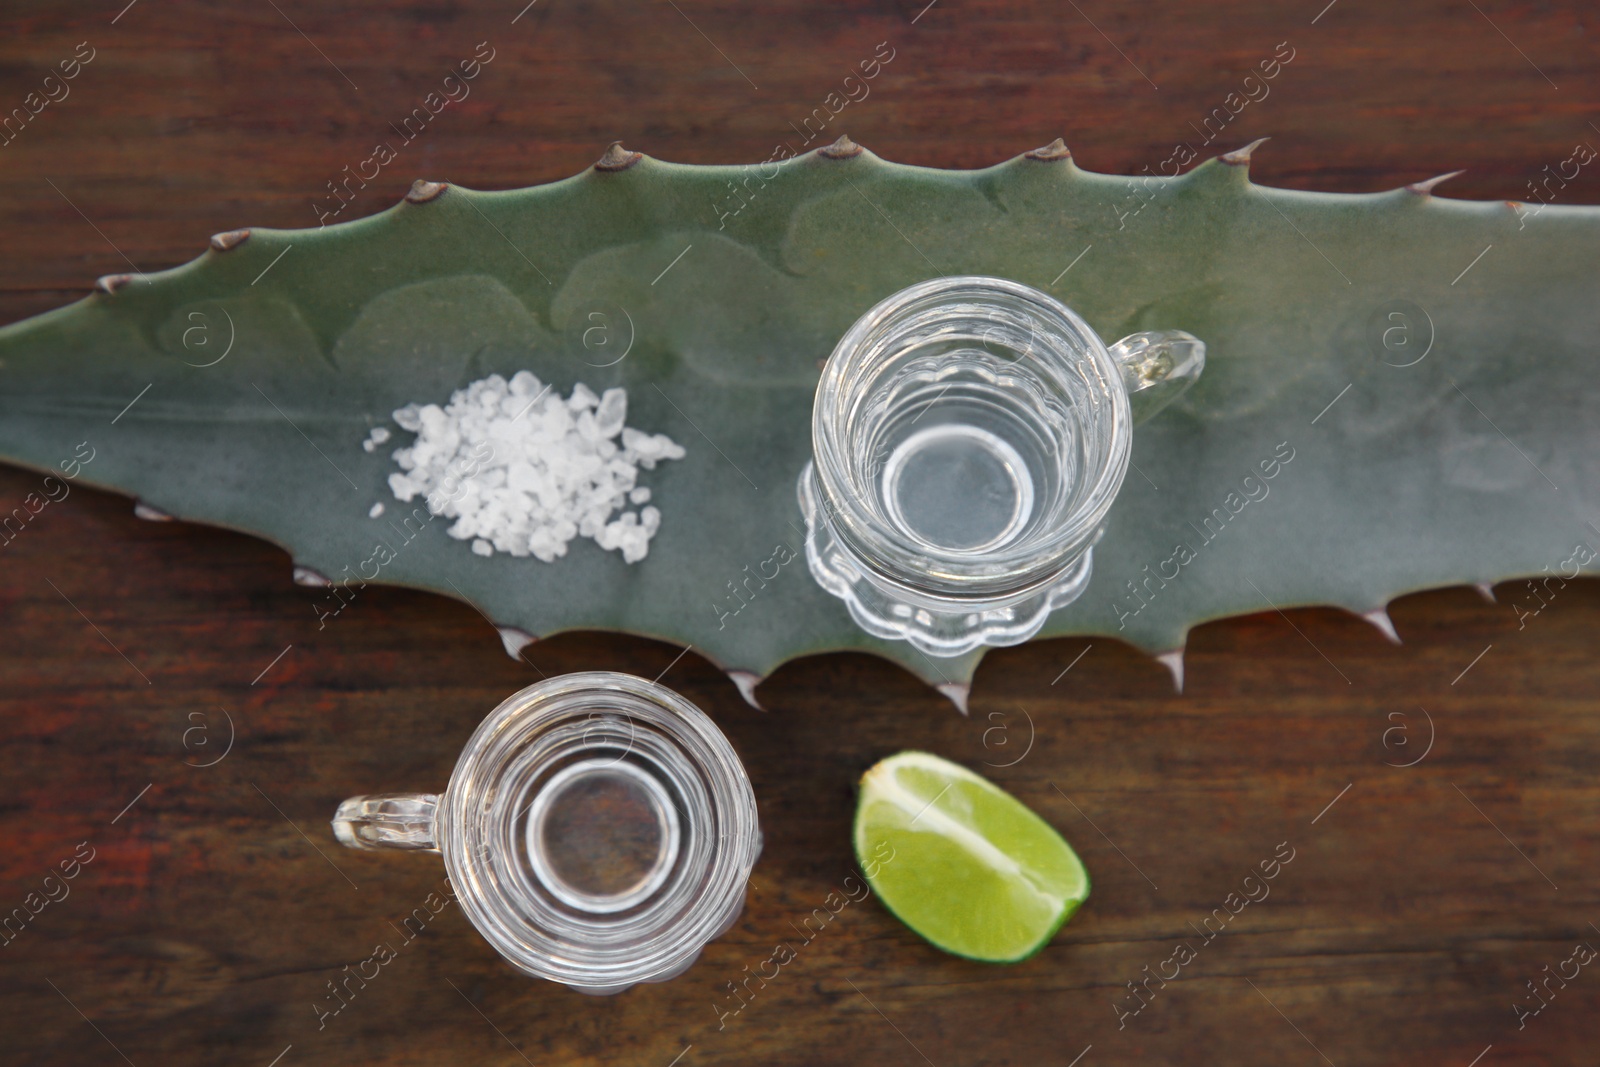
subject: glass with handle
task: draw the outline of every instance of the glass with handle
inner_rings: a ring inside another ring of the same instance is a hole
[[[878,637],[907,640],[930,656],[954,656],[982,645],[1018,644],[1038,632],[1049,613],[1082,595],[1092,575],[1092,551],[1129,465],[1133,427],[1173,401],[1198,379],[1205,365],[1205,343],[1182,330],[1139,332],[1108,346],[1084,320],[1060,301],[1026,285],[995,277],[955,276],[919,283],[881,301],[858,320],[838,343],[818,382],[812,420],[813,458],[800,475],[798,492],[807,527],[808,568],[822,587],[845,601],[856,624]]]
[[[748,878],[763,845],[753,791],[737,754],[710,717],[681,696],[654,682],[616,672],[586,672],[548,679],[512,695],[490,714],[468,740],[443,794],[395,793],[352,797],[341,804],[331,825],[346,847],[441,852],[457,899],[471,923],[513,967],[590,994],[618,993],[637,983],[669,980],[689,968],[706,944],[729,929],[743,909]]]

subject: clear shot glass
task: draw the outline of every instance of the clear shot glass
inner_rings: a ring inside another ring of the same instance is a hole
[[[1204,369],[1205,345],[1182,331],[1144,332],[1108,345],[1062,302],[1028,286],[994,277],[956,276],[920,283],[886,298],[857,321],[835,347],[818,384],[812,418],[813,458],[799,477],[799,499],[808,527],[806,550],[810,571],[823,588],[844,600],[857,624],[876,637],[906,640],[930,656],[956,656],[979,646],[1021,643],[1039,631],[1049,613],[1079,597],[1090,582],[1093,549],[1127,470],[1134,426],[1186,391]]]
[[[462,910],[484,938],[517,969],[588,994],[616,994],[637,983],[666,981],[690,967],[706,944],[728,930],[743,910],[748,879],[762,845],[754,795],[742,764],[724,735],[700,709],[663,686],[627,674],[589,671],[549,679],[510,696],[487,717],[468,740],[443,795],[404,793],[351,797],[340,805],[331,825],[338,839],[350,848],[440,851]]]

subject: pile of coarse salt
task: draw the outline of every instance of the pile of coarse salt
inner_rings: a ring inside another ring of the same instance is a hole
[[[455,519],[447,532],[458,540],[472,539],[472,551],[485,557],[499,551],[549,562],[566,554],[568,542],[579,535],[593,539],[604,550],[619,550],[628,564],[643,559],[662,518],[654,505],[612,516],[620,508],[648,504],[651,489],[636,486],[638,468],[653,469],[658,460],[683,458],[685,450],[663,434],[650,435],[625,426],[627,391],[613,387],[599,396],[579,382],[565,400],[524,369],[508,381],[497,373],[455,392],[447,406],[410,404],[392,413],[400,428],[417,434],[415,442],[392,453],[401,470],[387,480],[396,498],[406,503],[423,493],[431,513]],[[388,439],[388,431],[377,427],[364,446],[369,450]]]

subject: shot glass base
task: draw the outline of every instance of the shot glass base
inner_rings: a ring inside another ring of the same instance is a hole
[[[810,572],[822,588],[844,601],[854,621],[867,633],[888,640],[905,640],[928,656],[944,658],[958,656],[982,646],[1004,646],[1022,643],[1039,632],[1051,612],[1077,599],[1088,586],[1092,573],[1092,548],[1087,550],[1053,582],[1015,597],[980,603],[943,600],[893,585],[861,567],[839,541],[818,503],[813,465],[808,462],[797,483],[798,500],[807,525],[806,556]]]

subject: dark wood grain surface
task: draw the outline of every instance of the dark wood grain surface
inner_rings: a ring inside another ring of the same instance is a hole
[[[515,663],[473,609],[438,597],[372,588],[322,632],[283,552],[238,534],[135,520],[129,500],[75,489],[0,551],[0,915],[26,910],[0,944],[0,1062],[24,1064],[935,1064],[1504,1064],[1595,1063],[1600,973],[1553,980],[1580,941],[1600,948],[1598,584],[1571,582],[1519,628],[1520,582],[1501,585],[1499,605],[1461,588],[1407,597],[1392,606],[1400,647],[1362,621],[1330,610],[1254,616],[1196,630],[1181,697],[1158,664],[1110,641],[1048,641],[990,655],[977,676],[970,717],[890,665],[855,654],[801,660],[763,683],[761,714],[693,652],[617,635],[570,635],[534,645]],[[1161,3],[639,3],[375,4],[9,3],[0,34],[0,112],[61,96],[7,131],[0,152],[0,322],[75,300],[98,274],[177,265],[226,228],[313,226],[334,182],[484,40],[495,52],[466,101],[449,107],[339,217],[386,207],[418,176],[493,189],[574,174],[616,139],[670,161],[764,160],[885,41],[894,59],[828,126],[899,162],[974,168],[1065,136],[1084,167],[1116,173],[1152,171],[1284,41],[1295,57],[1203,155],[1272,133],[1252,168],[1262,183],[1350,192],[1389,188],[1466,166],[1449,195],[1513,199],[1581,142],[1600,146],[1600,30],[1592,5],[1478,0]],[[655,676],[703,706],[729,734],[753,777],[767,839],[743,919],[681,979],[598,1000],[513,974],[451,906],[408,944],[394,925],[443,884],[436,856],[356,854],[335,845],[327,820],[346,794],[442,787],[462,742],[491,706],[541,675],[604,667]],[[984,770],[1063,830],[1092,869],[1094,896],[1049,949],[1024,964],[996,969],[936,953],[870,900],[847,907],[735,1016],[728,983],[745,980],[853,870],[847,835],[856,776],[876,758],[913,746]],[[1212,941],[1194,929],[1285,841],[1295,859]],[[328,982],[387,942],[397,958],[319,1029]],[[1181,941],[1196,951],[1177,976],[1134,999],[1126,984],[1162,970]],[[35,488],[36,475],[1,469],[5,511]],[[1560,195],[1594,204],[1600,183],[1588,169]],[[92,50],[69,83],[44,78]]]

